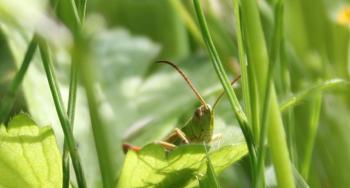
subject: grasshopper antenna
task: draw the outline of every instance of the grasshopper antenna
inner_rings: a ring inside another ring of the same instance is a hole
[[[212,108],[213,112],[215,108],[224,95],[225,93],[225,91],[222,91],[221,93],[214,103]],[[231,83],[232,87],[241,77],[241,75],[238,75]]]
[[[191,88],[195,95],[202,105],[206,107],[207,109],[207,104],[200,94],[191,81],[179,67],[173,63],[169,61],[163,60],[159,61],[156,61],[156,63],[162,63],[167,64],[171,66],[176,69],[188,84]]]

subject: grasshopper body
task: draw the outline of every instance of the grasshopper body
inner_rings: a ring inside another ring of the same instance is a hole
[[[210,106],[208,104],[205,106],[202,105],[196,109],[193,115],[189,121],[185,124],[185,126],[180,129],[185,135],[189,142],[194,143],[204,143],[202,142],[209,143],[211,140],[213,135],[214,123],[213,112]],[[170,137],[168,137],[164,140],[170,143],[174,143],[176,145],[183,143],[183,141],[178,138],[174,140]]]

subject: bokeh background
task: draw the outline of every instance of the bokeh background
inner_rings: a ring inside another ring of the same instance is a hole
[[[219,92],[221,87],[200,37],[186,21],[186,15],[180,11],[177,5],[180,0],[88,0],[87,16],[83,27],[90,39],[91,52],[89,57],[94,67],[91,77],[95,78],[100,111],[109,132],[108,139],[116,173],[120,172],[124,156],[120,146],[125,141],[141,146],[166,135],[174,126],[183,124],[199,103],[180,76],[173,70],[167,67],[153,64],[157,60],[170,60],[179,65],[196,85],[208,103],[212,104]],[[283,59],[278,65],[274,79],[280,101],[317,84],[324,80],[338,78],[350,80],[350,0],[295,0],[285,2]],[[307,181],[311,187],[349,187],[350,151],[350,94],[349,85],[322,92],[321,109],[317,126],[312,126],[315,101],[314,97],[308,98],[284,115],[285,124],[293,124],[293,129],[286,127],[286,131],[292,132],[292,138],[288,138],[289,146],[295,148],[295,152],[291,154],[294,166],[300,171],[301,164],[306,154],[310,134],[315,134],[315,139],[310,171]],[[13,0],[14,6],[8,6],[0,2],[0,96],[5,95],[9,84],[21,62],[33,30],[37,30],[53,44],[53,57],[64,99],[68,99],[69,73],[70,66],[69,47],[72,37],[68,30],[58,22],[49,7],[55,5],[55,1],[37,0]],[[17,94],[12,114],[16,114],[21,111],[29,112],[40,125],[53,125],[61,149],[63,137],[40,58],[37,53],[23,83],[21,92]],[[237,56],[232,0],[203,0],[211,33],[227,71],[234,79],[240,72]],[[90,120],[83,88],[79,86],[74,134],[78,142],[78,146],[89,187],[97,187],[101,185],[96,154],[90,126]],[[251,187],[248,160],[244,158],[219,176],[223,187]],[[216,111],[217,132],[225,132],[231,141],[243,141],[242,135],[225,98]],[[273,0],[257,0],[264,29],[265,39],[270,43],[273,26]],[[276,185],[271,167],[267,166],[267,183],[272,186]],[[191,1],[181,0],[190,15],[195,18]],[[235,88],[241,100],[241,87],[238,83]]]

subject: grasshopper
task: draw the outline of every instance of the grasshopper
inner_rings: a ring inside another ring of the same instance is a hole
[[[158,61],[155,63],[162,63],[167,64],[171,66],[178,71],[190,87],[201,104],[195,111],[192,116],[182,128],[176,128],[167,136],[163,140],[154,142],[159,144],[168,150],[172,150],[178,146],[182,144],[197,143],[208,143],[217,138],[221,136],[217,135],[213,135],[214,125],[214,110],[216,106],[225,93],[223,92],[221,93],[214,103],[213,108],[208,104],[205,101],[193,84],[188,78],[182,70],[176,65],[169,61],[162,61]],[[140,151],[141,147],[130,145],[132,144],[123,143],[123,149],[125,153],[129,150]],[[241,78],[239,76],[233,80],[232,85]]]

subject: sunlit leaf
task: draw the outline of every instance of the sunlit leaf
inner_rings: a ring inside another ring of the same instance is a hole
[[[119,181],[118,187],[194,187],[198,186],[197,178],[201,178],[207,173],[207,162],[205,149],[203,145],[184,145],[179,147],[173,151],[167,153],[160,145],[150,144],[137,153],[133,151],[129,151],[126,158]],[[209,153],[209,156],[216,174],[218,174],[245,155],[247,154],[246,144],[240,143],[241,144],[228,145]]]
[[[3,124],[0,128],[0,187],[54,187],[61,188],[62,174],[61,159],[52,129],[48,127],[38,128],[33,120],[32,120],[25,114],[20,114],[12,119],[6,128]]]

